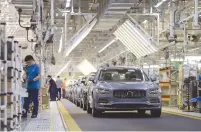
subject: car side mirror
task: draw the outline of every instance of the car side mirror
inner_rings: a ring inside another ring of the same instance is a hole
[[[152,82],[158,81],[157,80],[156,76],[151,76],[150,79]]]
[[[98,82],[94,79],[93,79],[90,81],[94,83],[94,84]]]

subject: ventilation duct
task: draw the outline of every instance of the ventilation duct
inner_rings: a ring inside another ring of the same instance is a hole
[[[143,32],[140,31],[131,21],[132,20],[126,20],[114,33],[115,36],[126,46],[128,50],[134,54],[137,58],[140,58],[153,53],[159,50],[158,49],[155,45],[154,45],[152,41],[150,40],[145,36],[144,36]]]
[[[67,56],[71,53],[76,46],[78,46],[79,43],[82,42],[83,39],[88,35],[95,25],[97,21],[97,18],[94,18],[90,21],[82,28],[76,33],[68,43],[68,45],[66,55]]]

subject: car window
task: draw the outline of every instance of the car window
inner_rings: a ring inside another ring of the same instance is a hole
[[[143,81],[143,72],[142,74],[141,70],[135,69],[109,69],[105,70],[101,70],[99,78],[99,80],[106,81]]]
[[[149,79],[145,72],[142,73],[144,73],[145,81],[149,81]]]

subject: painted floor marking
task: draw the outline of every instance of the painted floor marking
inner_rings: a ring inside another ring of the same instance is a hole
[[[197,120],[201,120],[201,118],[199,117],[189,115],[180,113],[174,112],[163,110],[161,111],[164,113],[175,115],[184,117],[189,118],[196,119]]]
[[[63,117],[65,123],[68,128],[69,131],[82,131],[80,128],[71,116],[70,113],[69,113],[61,102],[57,102],[58,104],[59,109]]]
[[[163,113],[167,113],[168,114],[180,116],[188,118],[196,119],[197,120],[201,120],[201,118],[199,117],[194,116],[180,113],[168,111],[166,110],[162,110]],[[107,113],[133,113],[136,111],[107,111]]]

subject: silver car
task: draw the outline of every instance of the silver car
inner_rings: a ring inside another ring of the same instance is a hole
[[[112,68],[108,67],[107,68],[103,68],[99,69],[94,79],[93,78],[93,83],[91,87],[88,91],[87,106],[87,112],[92,114],[95,117],[100,116],[102,112],[107,111],[114,111],[137,110],[139,114],[145,114],[146,110],[150,110],[151,112],[151,116],[156,117],[160,117],[161,115],[161,90],[158,84],[155,83],[156,79],[156,78],[152,77],[150,80],[147,76],[141,69],[133,68],[120,67],[116,67]]]

